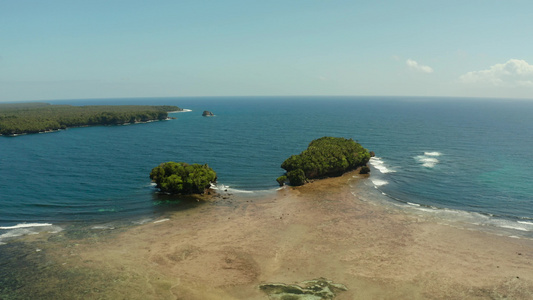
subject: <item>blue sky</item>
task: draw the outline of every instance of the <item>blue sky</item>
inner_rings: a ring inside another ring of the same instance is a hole
[[[430,1],[337,1],[333,0],[205,1],[102,1],[50,0],[46,1],[0,0],[0,101],[128,97],[230,96],[267,95],[369,95],[533,98],[533,1]]]

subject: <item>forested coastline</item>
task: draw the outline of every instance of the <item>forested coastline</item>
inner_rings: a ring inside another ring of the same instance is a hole
[[[0,135],[6,135],[11,136],[16,135],[51,131],[73,127],[103,125],[114,125],[143,122],[158,120],[163,120],[168,118],[168,112],[175,111],[181,111],[182,109],[176,106],[121,105],[74,106],[68,105],[52,105],[48,103],[8,103],[4,104],[0,104]]]

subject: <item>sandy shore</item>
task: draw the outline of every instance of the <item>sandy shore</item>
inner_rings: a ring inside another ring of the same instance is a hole
[[[357,200],[351,193],[347,182],[357,180],[352,173],[342,177],[323,180],[298,188],[286,188],[273,195],[262,198],[231,197],[216,204],[208,204],[175,213],[165,221],[134,227],[106,238],[76,240],[72,239],[55,243],[48,241],[44,259],[54,272],[43,295],[58,299],[268,299],[267,295],[257,287],[262,283],[283,283],[292,284],[321,277],[346,286],[349,290],[337,293],[336,299],[533,299],[533,240],[511,238],[439,224],[428,219],[393,209]]]

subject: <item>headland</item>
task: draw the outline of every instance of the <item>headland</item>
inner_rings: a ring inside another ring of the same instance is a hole
[[[128,105],[99,105],[83,106],[61,105],[53,105],[46,103],[31,102],[29,103],[4,103],[0,104],[0,136],[16,136],[24,134],[53,132],[62,129],[102,125],[122,125],[140,123],[145,123],[158,120],[169,120],[168,113],[171,112],[183,111],[184,110],[176,106]]]

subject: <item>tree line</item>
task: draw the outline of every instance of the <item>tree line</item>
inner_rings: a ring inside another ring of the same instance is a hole
[[[194,164],[190,164],[182,162],[165,162],[154,168],[152,170],[150,174],[150,179],[156,183],[156,187],[162,192],[172,194],[201,194],[215,182],[217,178],[216,172],[207,165]]]
[[[331,137],[323,137],[312,141],[309,145],[308,148],[298,155],[293,155],[287,159],[282,163],[281,167],[287,171],[285,175],[283,175],[277,179],[278,183],[282,186],[287,179],[293,186],[303,185],[309,179],[343,175],[343,173],[363,166],[362,173],[366,173],[370,170],[366,166],[371,156],[370,152],[358,143],[351,139]]]
[[[46,103],[9,103],[5,104],[0,104],[0,135],[12,135],[43,132],[64,129],[71,127],[102,125],[114,125],[168,119],[168,112],[173,111],[181,111],[182,109],[176,106],[121,105],[106,105],[84,106],[58,105],[53,105]]]
[[[287,181],[293,186],[304,185],[309,179],[333,176],[339,176],[348,171],[361,167],[360,174],[367,174],[370,170],[367,164],[373,154],[352,139],[329,137],[322,137],[311,142],[306,150],[298,155],[293,155],[284,161],[280,166],[288,172],[276,179],[281,186]],[[182,162],[165,162],[151,170],[150,179],[156,183],[156,187],[162,192],[170,194],[203,194],[217,178],[216,172],[207,165],[189,164]]]

